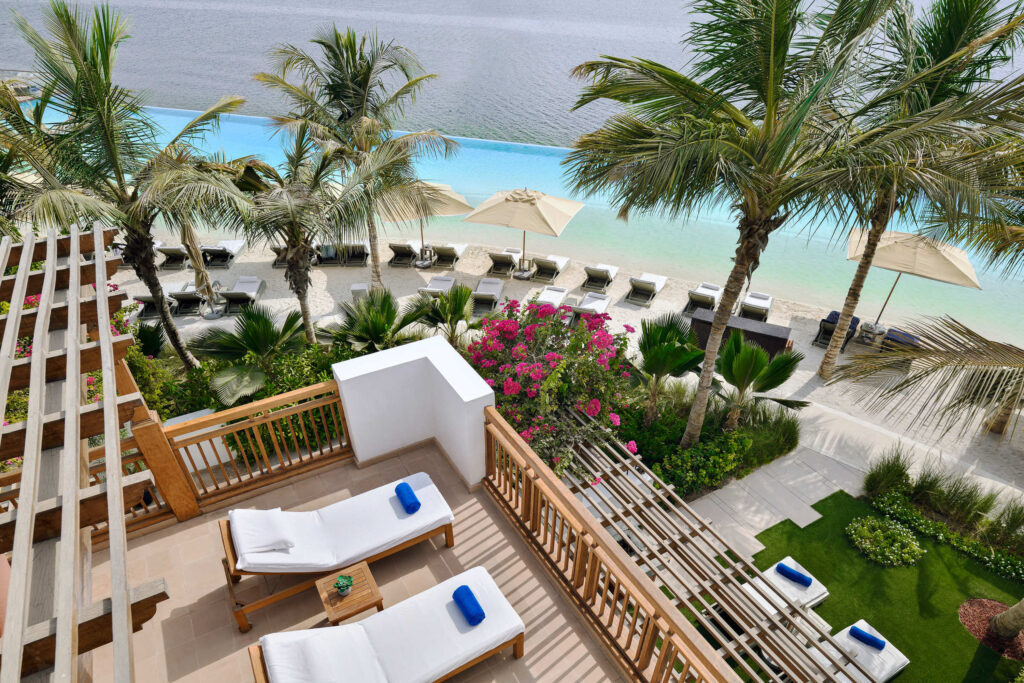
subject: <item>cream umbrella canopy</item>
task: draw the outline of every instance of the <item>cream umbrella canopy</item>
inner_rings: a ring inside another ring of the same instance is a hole
[[[886,231],[879,242],[871,265],[899,273],[876,319],[876,324],[880,319],[902,274],[907,274],[960,286],[981,289],[974,269],[965,251],[946,243],[913,233]],[[867,243],[867,230],[852,229],[848,245],[848,260],[860,261]]]
[[[479,205],[464,221],[475,223],[503,226],[523,231],[523,252],[521,258],[526,259],[526,231],[551,236],[559,236],[568,223],[584,205],[583,203],[542,193],[538,191],[523,188],[509,191],[499,191]]]
[[[425,207],[408,206],[403,209],[382,212],[380,218],[387,222],[410,222],[419,219],[421,236],[421,250],[425,244],[424,233],[424,220],[432,216],[450,216],[468,213],[474,208],[466,202],[465,197],[455,192],[451,186],[433,182],[417,181],[418,185],[422,188],[425,200]]]

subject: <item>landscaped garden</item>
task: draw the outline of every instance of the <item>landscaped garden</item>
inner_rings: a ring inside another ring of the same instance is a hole
[[[1024,583],[1001,577],[948,544],[917,534],[919,546],[925,551],[913,566],[886,567],[869,559],[850,542],[846,529],[857,518],[879,516],[870,503],[840,491],[812,506],[823,516],[803,529],[787,519],[757,536],[766,548],[755,556],[755,563],[762,571],[788,555],[796,559],[830,590],[830,595],[815,611],[837,630],[864,618],[910,659],[910,664],[898,678],[901,683],[951,681],[1013,681],[1022,664],[1002,657],[978,642],[958,620],[959,606],[970,598],[988,598],[1012,605],[1024,594]]]

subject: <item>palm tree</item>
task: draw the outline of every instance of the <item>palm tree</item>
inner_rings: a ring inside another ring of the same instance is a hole
[[[645,426],[652,424],[658,417],[658,403],[669,377],[680,377],[697,369],[706,355],[699,347],[695,335],[681,313],[669,313],[652,320],[646,319],[641,322],[641,332],[638,341],[639,362],[635,363],[639,376],[639,380],[647,392],[647,403],[644,419]]]
[[[962,431],[979,424],[985,430],[1002,433],[1017,426],[1020,412],[1024,407],[1024,348],[989,340],[952,318],[940,318],[925,322],[905,324],[903,328],[918,338],[919,346],[883,346],[880,352],[854,356],[847,365],[840,366],[830,382],[849,380],[871,384],[869,408],[888,409],[919,424],[936,424],[948,430],[960,425]]]
[[[772,357],[761,347],[745,341],[741,332],[734,330],[716,360],[716,370],[733,389],[719,389],[717,393],[729,407],[723,427],[725,431],[733,431],[738,427],[740,420],[754,404],[766,401],[771,401],[789,408],[798,409],[810,405],[807,401],[779,398],[763,395],[769,391],[778,388],[790,378],[804,357],[802,353],[791,351],[784,351]]]
[[[703,0],[695,4],[695,13],[709,18],[693,23],[687,43],[696,56],[692,77],[650,60],[606,57],[577,66],[575,76],[589,81],[574,108],[607,99],[625,107],[597,130],[578,138],[565,163],[577,191],[608,195],[623,217],[634,211],[657,211],[673,217],[726,201],[737,212],[739,237],[732,268],[707,341],[707,361],[715,360],[731,312],[744,285],[755,269],[772,233],[794,216],[813,213],[838,205],[834,184],[818,182],[823,165],[837,165],[829,124],[861,42],[869,36],[889,5],[885,0],[835,0],[812,22],[800,3],[787,0]],[[715,363],[705,361],[682,443],[686,447],[699,440],[712,385]]]
[[[193,164],[198,158],[192,143],[216,125],[221,115],[237,109],[245,100],[238,97],[226,97],[188,123],[165,147],[156,144],[160,129],[144,110],[142,95],[116,85],[111,78],[119,46],[127,37],[127,24],[118,13],[104,4],[93,8],[91,18],[60,0],[53,0],[43,16],[50,36],[41,35],[22,16],[15,14],[14,23],[34,53],[43,97],[28,117],[5,97],[0,97],[0,146],[19,149],[22,164],[36,176],[16,187],[15,218],[33,225],[58,225],[66,228],[100,219],[111,221],[125,232],[125,257],[133,263],[137,275],[155,298],[163,327],[169,341],[186,365],[194,368],[199,364],[181,340],[156,273],[152,231],[159,219],[175,227],[189,228],[202,207],[164,204],[144,193],[158,166],[166,163]],[[45,125],[43,113],[50,110],[60,125]]]
[[[339,305],[346,319],[338,326],[322,330],[322,335],[337,344],[345,344],[358,351],[370,353],[395,347],[424,338],[411,328],[422,320],[429,304],[421,299],[415,299],[404,307],[400,307],[396,298],[387,290],[371,290],[367,296],[353,303],[346,302]]]
[[[262,306],[250,305],[243,308],[236,319],[234,332],[218,328],[208,329],[190,341],[190,347],[198,356],[230,363],[228,367],[217,372],[211,380],[211,385],[222,404],[232,405],[242,398],[256,393],[264,387],[273,367],[274,361],[282,355],[300,353],[305,347],[301,316],[296,310],[289,313],[281,326],[277,326],[270,310]]]
[[[317,33],[311,42],[319,49],[319,55],[308,53],[292,45],[282,45],[272,51],[276,73],[258,73],[255,78],[282,94],[291,102],[293,110],[288,116],[273,117],[281,127],[292,129],[306,124],[323,147],[357,170],[369,162],[375,149],[405,156],[405,166],[394,165],[385,172],[374,174],[363,171],[366,199],[374,208],[360,224],[345,226],[346,231],[364,233],[370,244],[371,288],[383,289],[377,222],[379,215],[429,215],[429,204],[413,167],[413,160],[420,154],[449,154],[457,144],[432,130],[395,136],[393,126],[424,84],[437,76],[424,73],[414,54],[392,41],[383,42],[374,35],[358,36],[350,29],[343,33],[333,26]],[[288,79],[298,76],[298,83]]]
[[[1005,639],[1010,639],[1016,637],[1024,627],[1024,598],[1002,612],[991,617],[989,622],[990,628],[998,637]]]
[[[871,92],[884,91],[894,92],[894,97],[877,99],[849,117],[852,124],[865,126],[862,134],[870,134],[888,122],[900,120],[944,103],[961,101],[988,84],[992,70],[1011,59],[1011,49],[1019,37],[1019,19],[1013,18],[1020,8],[1007,5],[1001,8],[992,0],[936,0],[921,18],[914,21],[912,4],[897,4],[887,32],[889,49],[875,52],[876,59],[885,56],[888,60],[866,69]],[[941,171],[933,162],[949,165],[940,157],[926,156],[890,156],[871,183],[861,183],[851,195],[851,205],[863,207],[861,218],[869,223],[864,250],[841,311],[837,329],[846,330],[854,314],[878,244],[898,209],[907,213],[913,207],[926,208],[934,192],[921,192],[923,184],[932,184],[941,179]],[[818,375],[827,380],[833,374],[844,339],[843,335],[833,335],[818,370]],[[992,186],[978,188],[992,195],[1001,195],[1007,186],[1000,174],[977,173],[976,182],[992,181]],[[987,148],[983,155],[958,154],[960,163],[987,164],[993,159],[993,149]]]
[[[460,347],[464,335],[471,330],[480,329],[482,323],[473,320],[473,309],[472,288],[459,284],[435,298],[423,294],[423,315],[420,324],[442,335],[454,347]]]

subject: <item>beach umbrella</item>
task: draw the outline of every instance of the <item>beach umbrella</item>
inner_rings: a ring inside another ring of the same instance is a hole
[[[897,272],[897,276],[876,320],[877,325],[901,276],[907,274],[960,286],[981,289],[973,267],[966,252],[949,244],[916,234],[892,231],[886,231],[881,238],[872,261],[872,266]],[[848,260],[859,261],[867,244],[868,231],[852,229],[848,245]]]
[[[427,210],[423,211],[411,206],[393,211],[383,211],[380,215],[381,219],[388,222],[410,222],[419,219],[421,235],[421,247],[425,244],[424,233],[424,220],[432,216],[450,216],[468,213],[473,210],[464,197],[453,190],[451,186],[433,182],[415,181],[423,188],[426,198]]]
[[[526,232],[532,232],[544,235],[559,236],[567,224],[584,205],[583,203],[542,193],[538,191],[523,188],[509,191],[499,191],[479,205],[464,221],[476,223],[503,226],[523,231],[522,259],[526,257]]]

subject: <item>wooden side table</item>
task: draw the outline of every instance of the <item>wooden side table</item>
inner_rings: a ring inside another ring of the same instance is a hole
[[[330,625],[335,625],[373,607],[379,612],[383,609],[383,598],[366,562],[359,563],[334,572],[316,581],[316,587]],[[347,575],[353,577],[353,584],[349,593],[342,598],[333,585],[339,575]]]

